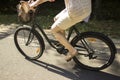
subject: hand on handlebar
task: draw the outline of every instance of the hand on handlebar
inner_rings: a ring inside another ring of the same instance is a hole
[[[54,2],[56,0],[39,0],[33,1],[35,0],[29,0],[28,2],[31,8],[37,7],[38,5],[48,1],[50,2]]]

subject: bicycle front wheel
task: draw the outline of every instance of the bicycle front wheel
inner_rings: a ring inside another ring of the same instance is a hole
[[[78,64],[78,65],[86,69],[93,70],[101,70],[106,68],[111,65],[115,57],[116,50],[115,46],[111,40],[106,36],[103,34],[96,32],[85,32],[83,33],[82,33],[78,36],[77,36],[73,39],[71,43],[78,51],[78,55],[72,59]]]
[[[33,30],[30,28],[26,28],[28,27],[24,28],[21,28],[17,29],[14,35],[14,42],[17,48],[22,55],[26,57],[24,58],[33,59],[37,59],[41,57],[43,53],[44,49],[44,42],[42,38],[39,33],[35,30]]]

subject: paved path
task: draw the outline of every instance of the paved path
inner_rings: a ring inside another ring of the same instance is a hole
[[[111,66],[106,69],[99,72],[96,72],[82,69],[78,69],[75,65],[73,61],[67,63],[64,59],[64,56],[62,55],[57,54],[55,50],[51,48],[50,47],[46,42],[46,49],[42,57],[37,61],[32,62],[25,59],[24,58],[18,51],[15,46],[13,41],[13,37],[14,29],[6,30],[8,29],[0,31],[0,80],[120,80],[120,41],[118,40],[113,40],[116,44],[118,51],[118,55],[117,53],[116,58],[114,62]]]

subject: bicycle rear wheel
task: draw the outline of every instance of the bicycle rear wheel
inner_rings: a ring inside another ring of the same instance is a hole
[[[78,64],[78,65],[86,69],[93,70],[101,70],[106,68],[111,65],[115,57],[116,50],[115,46],[111,40],[106,36],[103,34],[96,32],[83,32],[85,33],[81,33],[80,36],[76,36],[72,41],[71,43],[78,51],[78,55],[72,59]]]
[[[33,59],[37,59],[41,57],[43,53],[44,49],[44,42],[42,38],[39,33],[35,30],[33,30],[30,28],[26,28],[28,27],[24,28],[21,28],[17,29],[14,35],[14,42],[17,48],[22,55],[26,57],[24,58]]]

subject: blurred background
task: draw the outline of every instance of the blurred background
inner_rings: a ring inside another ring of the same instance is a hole
[[[93,31],[97,31],[102,32],[115,38],[120,38],[120,0],[92,0],[92,12],[91,17],[89,22],[83,25],[79,24],[76,25],[78,26],[82,26],[78,28],[82,31],[88,31],[86,30]],[[63,9],[64,9],[64,0],[57,0],[53,3],[47,2],[39,6],[39,14],[38,19],[40,19],[39,22],[43,27],[43,28],[47,28],[47,29],[52,25],[53,21],[53,17]],[[9,25],[14,23],[15,24],[19,24],[17,20],[17,15],[16,6],[19,2],[21,0],[1,0],[0,3],[0,25],[5,24],[5,25]]]

